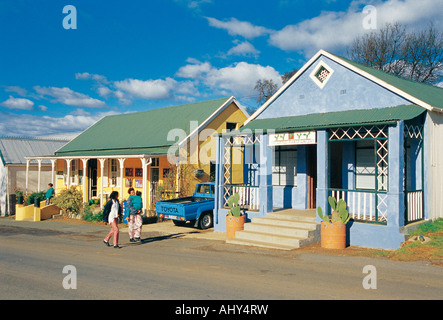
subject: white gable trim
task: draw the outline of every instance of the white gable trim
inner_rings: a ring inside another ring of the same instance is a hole
[[[234,96],[232,96],[226,100],[220,107],[203,122],[186,137],[181,141],[177,144],[180,148],[186,143],[189,141],[196,135],[201,131],[211,122],[224,110],[232,103],[234,103],[241,112],[247,117],[249,116],[248,114],[242,105],[238,102]]]
[[[323,50],[319,50],[306,64],[283,85],[271,98],[267,100],[264,104],[245,121],[244,125],[248,124],[249,122],[253,120],[259,115],[273,102],[294,82],[298,79],[298,77],[316,61],[322,55],[339,64],[372,81],[378,84],[388,90],[393,92],[417,105],[422,107],[430,111],[443,112],[443,110],[439,108],[433,106],[401,90],[394,86],[389,84],[382,80],[358,68],[334,55],[333,55],[328,52]]]

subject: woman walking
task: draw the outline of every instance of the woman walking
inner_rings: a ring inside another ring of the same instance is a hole
[[[113,235],[113,242],[114,248],[122,248],[118,246],[119,233],[118,222],[119,216],[121,213],[121,208],[118,201],[118,191],[113,191],[110,196],[110,199],[104,208],[103,214],[104,216],[108,215],[108,222],[111,226],[111,229],[107,236],[105,237],[104,242],[107,246],[110,246],[109,241]]]

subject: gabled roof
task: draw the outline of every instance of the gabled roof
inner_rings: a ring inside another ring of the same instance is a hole
[[[443,88],[438,87],[401,78],[391,74],[357,63],[322,50],[320,50],[295,74],[269,99],[249,118],[245,121],[244,126],[253,120],[267,108],[271,104],[293,83],[322,55],[366,78],[389,90],[410,101],[414,104],[428,110],[432,111],[443,112]]]
[[[19,165],[26,164],[26,160],[25,157],[32,156],[42,156],[52,154],[58,149],[64,146],[69,141],[67,140],[48,139],[13,137],[0,137],[0,158],[4,165]],[[43,163],[51,162],[47,161],[48,162],[43,161]]]
[[[345,111],[322,113],[304,115],[288,117],[260,119],[255,120],[242,127],[240,131],[245,133],[245,130],[264,130],[262,131],[273,130],[276,132],[284,132],[290,130],[298,131],[340,127],[389,124],[393,124],[400,120],[410,120],[420,115],[426,111],[424,108],[414,105],[404,105],[402,106],[374,109],[353,110]]]
[[[186,139],[191,135],[205,127],[214,117],[233,102],[243,111],[241,107],[234,97],[223,98],[188,104],[125,114],[109,116],[103,118],[56,152],[57,156],[119,155],[144,154],[148,155],[165,154],[170,146]],[[191,122],[196,120],[198,127],[190,128]]]

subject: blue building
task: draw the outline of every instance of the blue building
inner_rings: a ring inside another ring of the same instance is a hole
[[[347,202],[351,220],[349,224],[348,240],[350,245],[390,249],[397,249],[404,240],[404,228],[414,222],[443,217],[443,88],[406,80],[378,70],[364,66],[321,50],[308,61],[299,71],[247,120],[241,129],[218,137],[216,183],[215,231],[225,232],[225,217],[227,213],[227,199],[234,191],[241,195],[241,204],[249,222],[258,217],[263,217],[281,208],[288,208],[314,211],[316,207],[328,210],[328,195]]]

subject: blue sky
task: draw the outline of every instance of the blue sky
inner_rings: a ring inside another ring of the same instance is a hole
[[[345,54],[345,50],[356,36],[368,31],[362,27],[365,6],[371,5],[375,8],[378,27],[387,22],[399,21],[413,28],[421,28],[431,20],[440,31],[443,27],[443,0],[377,0],[359,1],[326,0],[314,1],[288,0],[265,1],[259,0],[135,0],[120,1],[31,0],[0,0],[0,135],[19,136],[43,136],[82,131],[105,115],[145,110],[233,95],[246,107],[257,107],[254,86],[257,79],[272,79],[280,85],[280,76],[284,73],[299,68],[320,48],[336,54]],[[64,29],[63,20],[73,12],[62,13],[67,4],[76,8],[76,29]]]

